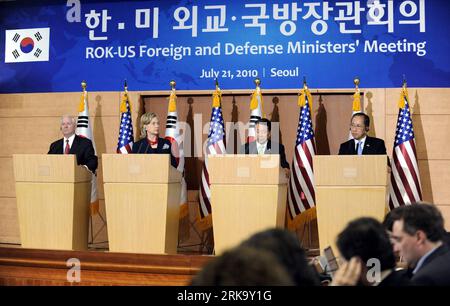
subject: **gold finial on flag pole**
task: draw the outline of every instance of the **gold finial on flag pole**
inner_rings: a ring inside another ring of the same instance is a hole
[[[301,89],[300,90],[298,94],[298,102],[297,100],[298,106],[302,107],[305,106],[306,102],[306,98],[308,98],[308,101],[310,109],[312,109],[312,97],[309,91],[306,80],[306,76],[303,76],[303,88]]]
[[[359,87],[360,81],[359,77],[355,77],[354,79],[354,83],[357,90],[359,90]]]
[[[87,84],[85,80],[84,79],[81,83],[81,85],[84,93],[85,90],[86,91]]]
[[[218,80],[216,77],[215,82],[215,91],[213,93],[213,101],[212,106],[215,107],[219,107],[221,104],[221,92],[219,86]]]
[[[169,84],[171,88],[171,92],[169,97],[169,101],[168,112],[176,112],[176,97],[175,90],[176,82],[173,80],[172,79],[169,83]]]
[[[175,90],[176,84],[177,83],[173,80],[171,80],[170,83],[169,83],[172,90]]]
[[[254,82],[257,88],[258,87],[259,87],[261,83],[261,80],[258,78],[257,77],[254,81]]]
[[[362,112],[361,105],[360,88],[359,90],[360,78],[357,76],[356,76],[353,81],[355,86],[355,92],[353,95],[353,103],[352,107],[353,113],[360,112]]]
[[[407,87],[407,83],[405,75],[403,73],[403,81],[401,93],[399,103],[399,108],[404,108],[405,106],[405,99],[408,99]]]
[[[124,94],[122,98],[122,101],[120,105],[120,112],[123,113],[127,112],[128,111],[126,102],[127,103],[128,101],[129,109],[130,113],[131,111],[131,101],[128,100],[128,88],[127,81],[125,78],[124,83]]]

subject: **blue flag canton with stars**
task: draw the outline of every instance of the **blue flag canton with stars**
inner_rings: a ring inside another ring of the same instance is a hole
[[[134,142],[133,130],[131,114],[130,109],[129,101],[127,100],[126,102],[127,112],[122,113],[120,129],[118,143],[118,149],[127,145]]]
[[[298,145],[314,137],[314,133],[313,130],[311,117],[308,98],[306,101],[305,105],[301,109],[298,128],[297,132],[297,136],[296,145]]]
[[[414,139],[414,135],[413,126],[410,113],[409,104],[405,96],[405,104],[404,108],[400,109],[400,110],[397,122],[396,135],[395,142],[395,146],[397,146],[412,139]]]
[[[219,107],[214,107],[212,113],[208,138],[208,145],[213,145],[224,138],[224,123],[222,113],[220,105]]]

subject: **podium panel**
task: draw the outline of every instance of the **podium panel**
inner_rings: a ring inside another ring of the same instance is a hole
[[[337,236],[347,225],[351,221],[360,217],[372,217],[380,221],[384,218],[387,204],[388,188],[387,159],[386,155],[365,155],[359,156],[347,155],[345,156],[315,156],[313,161],[315,174],[316,202],[319,242],[321,253],[326,246],[332,246],[334,253],[338,254],[336,243]]]
[[[51,155],[21,154],[13,156],[13,160],[16,185],[16,193],[19,221],[21,244],[23,248],[30,248],[64,250],[87,250],[88,240],[88,224],[92,174],[84,167],[76,165],[75,155]]]
[[[215,247],[215,254],[221,254],[226,250],[235,246],[257,232],[276,227],[284,227],[286,209],[287,189],[287,179],[279,164],[279,155],[267,155],[263,156],[253,155],[217,155],[208,157],[208,163],[211,187],[211,195],[212,217]]]
[[[129,155],[113,154],[102,154],[103,165],[105,200],[105,204],[108,223],[108,230],[109,248],[111,252],[161,254],[177,254],[181,183],[181,174],[174,168],[170,166],[170,156],[161,154],[133,154]]]

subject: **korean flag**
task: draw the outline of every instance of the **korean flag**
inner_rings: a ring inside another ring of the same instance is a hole
[[[50,28],[34,28],[32,29],[8,30],[5,31],[5,63],[30,62],[45,61],[49,61],[49,50]]]

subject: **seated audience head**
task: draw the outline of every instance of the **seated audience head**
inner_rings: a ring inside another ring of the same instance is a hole
[[[390,234],[392,234],[392,231],[393,225],[396,220],[400,219],[403,211],[406,206],[401,206],[389,211],[389,212],[385,217],[382,224],[386,231]]]
[[[436,247],[441,244],[445,233],[443,217],[438,209],[434,205],[425,203],[413,203],[415,204],[403,207],[401,215],[399,219],[394,221],[392,234],[392,238],[394,243],[394,249],[399,252],[408,265],[412,267],[416,265],[420,258]]]
[[[261,144],[263,144],[270,139],[271,131],[271,121],[265,118],[264,118],[257,120],[255,124],[256,134],[256,141]]]
[[[252,247],[259,250],[267,251],[273,254],[277,259],[285,268],[290,274],[296,285],[305,286],[311,286],[320,285],[320,281],[319,276],[313,266],[309,264],[304,250],[301,246],[296,236],[292,233],[286,230],[280,229],[270,229],[258,233],[252,236],[240,245],[245,246]]]
[[[152,112],[148,112],[144,114],[143,114],[140,119],[140,129],[141,133],[140,137],[141,139],[146,137],[153,136],[158,136],[159,134],[159,129],[160,125],[158,116],[154,113]]]
[[[340,253],[347,262],[353,257],[358,257],[362,262],[362,271],[365,272],[367,268],[371,263],[367,265],[368,262],[371,258],[379,261],[381,271],[390,270],[394,269],[396,264],[395,258],[390,240],[387,233],[381,223],[372,218],[363,217],[350,222],[342,232],[338,235],[337,242],[337,246]],[[361,281],[366,284],[366,280],[362,278]],[[362,277],[366,275],[366,273],[361,273]]]
[[[193,279],[191,285],[196,286],[288,286],[295,285],[289,274],[281,264],[277,260],[274,255],[269,252],[254,248],[239,246],[226,252],[207,263],[203,268]]]

